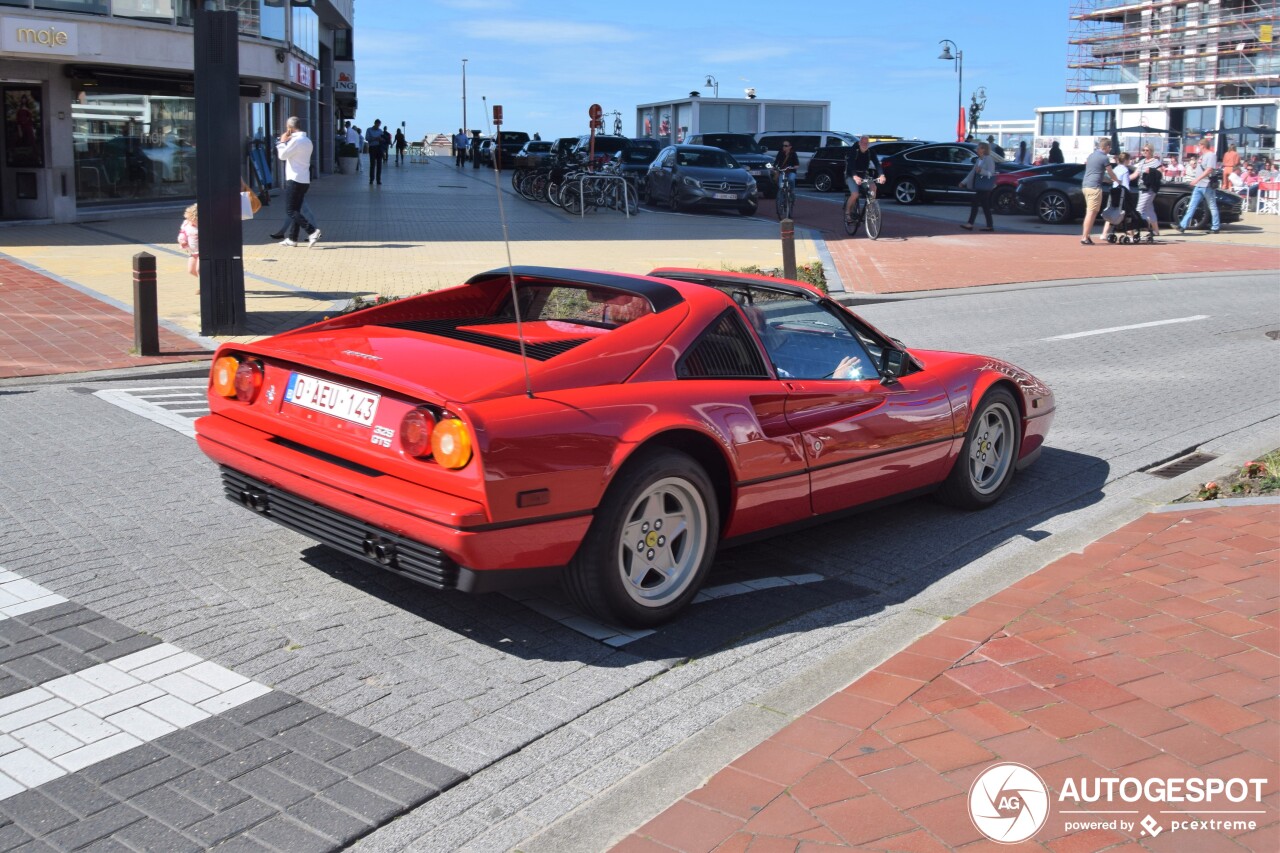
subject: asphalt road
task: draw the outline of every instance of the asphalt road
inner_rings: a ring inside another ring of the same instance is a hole
[[[1141,470],[1201,445],[1280,437],[1280,359],[1275,275],[1242,274],[955,291],[860,306],[867,319],[913,346],[986,352],[1026,367],[1055,389],[1059,411],[1043,458],[1017,479],[1001,504],[980,514],[962,513],[923,498],[724,553],[711,580],[721,596],[696,605],[676,623],[641,637],[620,636],[574,618],[549,590],[530,601],[434,592],[356,564],[227,503],[214,469],[180,428],[201,408],[190,379],[6,385],[0,397],[0,565],[86,607],[391,738],[471,778],[363,839],[361,849],[571,848],[557,833],[567,814],[617,783],[731,713],[851,649],[897,649],[947,615],[1076,545],[1082,532],[1116,523],[1157,481]],[[661,796],[610,811],[620,833],[633,815],[667,806]],[[598,821],[594,836],[576,835],[586,849],[609,837],[608,821]],[[845,684],[859,672],[833,674]]]

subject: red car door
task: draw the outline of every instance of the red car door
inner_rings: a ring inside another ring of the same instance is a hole
[[[785,410],[789,425],[801,435],[810,472],[812,510],[817,514],[828,513],[932,485],[943,477],[953,434],[950,403],[943,387],[925,372],[917,372],[884,386],[878,378],[855,380],[785,380],[789,392]]]

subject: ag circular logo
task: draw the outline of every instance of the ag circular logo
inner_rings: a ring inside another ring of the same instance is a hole
[[[1003,763],[994,765],[981,773],[975,780],[969,794],[969,812],[975,827],[988,838],[999,843],[1016,843],[1029,839],[1041,829],[1049,815],[1049,797],[1046,785],[1034,770],[1016,763]]]

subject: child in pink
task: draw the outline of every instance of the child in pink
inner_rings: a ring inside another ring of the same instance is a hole
[[[184,219],[178,234],[177,243],[189,254],[187,271],[193,276],[199,278],[199,252],[198,219],[197,205],[193,204],[184,211]],[[195,292],[199,294],[199,286]]]

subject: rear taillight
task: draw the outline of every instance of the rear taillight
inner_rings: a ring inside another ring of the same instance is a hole
[[[882,170],[887,170],[893,166],[894,166],[894,160],[891,158],[880,160],[880,165]]]
[[[417,408],[406,413],[402,419],[400,427],[400,439],[402,448],[407,455],[418,457],[427,457],[431,455],[433,430],[436,425],[436,418],[430,410]]]
[[[431,435],[431,450],[436,462],[446,468],[459,469],[465,466],[472,456],[472,443],[468,428],[461,420],[454,418],[446,418],[435,425]]]
[[[255,359],[250,359],[239,364],[234,376],[234,388],[236,400],[246,403],[252,403],[256,398],[263,384],[265,371],[262,362]]]
[[[238,358],[231,356],[224,356],[215,360],[211,374],[211,383],[214,392],[223,397],[236,397],[236,377],[240,363]]]

